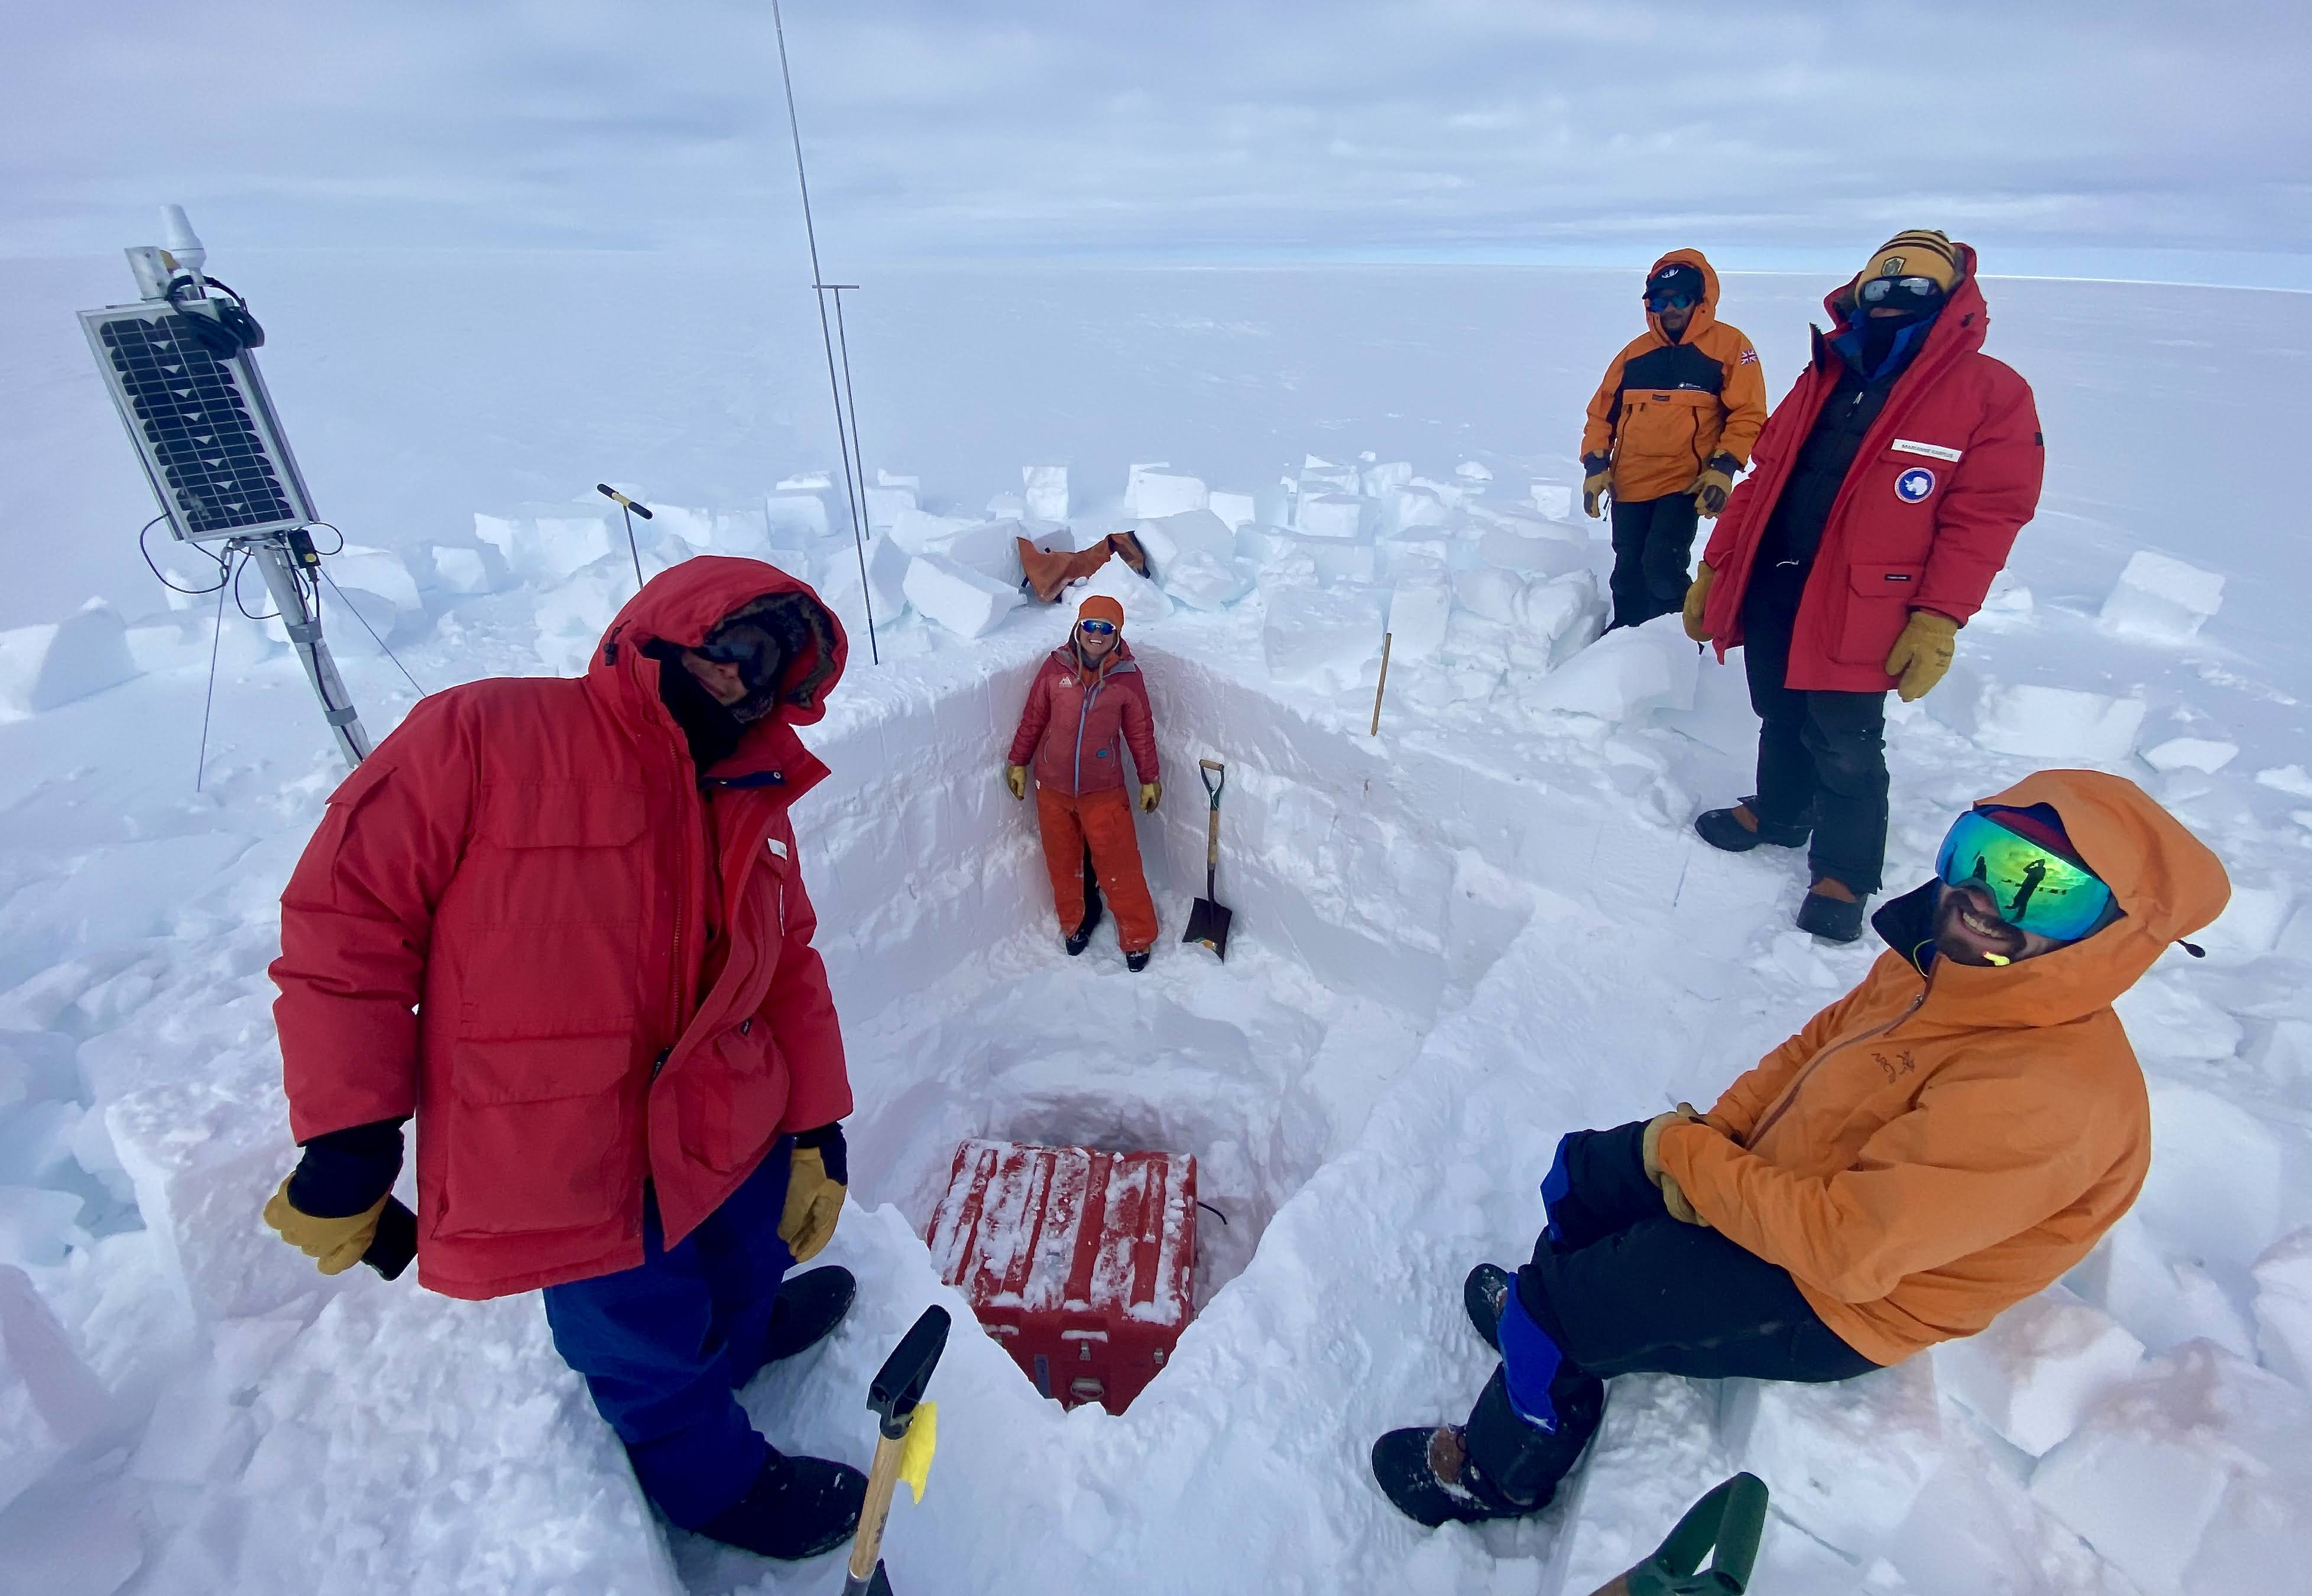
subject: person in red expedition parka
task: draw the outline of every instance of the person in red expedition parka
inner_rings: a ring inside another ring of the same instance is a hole
[[[1158,933],[1156,912],[1143,875],[1122,764],[1127,743],[1139,781],[1139,809],[1152,812],[1160,800],[1160,770],[1145,680],[1122,636],[1125,611],[1115,599],[1096,594],[1082,602],[1069,642],[1055,651],[1038,670],[1007,757],[1003,778],[1015,799],[1025,799],[1032,759],[1039,826],[1060,927],[1070,956],[1082,954],[1101,916],[1101,891],[1116,907],[1119,943],[1131,971],[1145,969]]]
[[[1800,928],[1835,943],[1861,936],[1868,897],[1880,890],[1888,814],[1885,693],[1920,699],[1949,669],[1957,632],[1977,611],[2040,496],[2045,444],[2029,383],[1984,349],[1988,318],[1973,249],[1934,231],[1911,230],[1875,250],[1865,269],[1824,301],[1834,328],[1814,333],[1813,358],[1758,434],[1751,475],[1730,496],[1683,606],[1686,635],[1726,651],[1742,646],[1751,702],[1761,721],[1755,795],[1696,818],[1696,832],[1721,850],[1808,846],[1811,884],[1795,919]]]
[[[842,1126],[853,1095],[788,811],[828,774],[793,730],[820,718],[846,658],[841,625],[805,583],[756,560],[697,557],[655,576],[621,609],[581,679],[484,679],[425,698],[337,790],[285,890],[276,1012],[299,1165],[265,1208],[266,1221],[333,1275],[369,1248],[402,1162],[402,1125],[416,1117],[418,1276],[434,1291],[477,1301],[539,1288],[556,1344],[626,1445],[641,1486],[674,1524],[772,1557],[810,1557],[843,1544],[859,1518],[865,1477],[841,1463],[779,1453],[753,1428],[733,1393],[767,1364],[814,1345],[847,1312],[856,1285],[839,1267],[784,1277],[831,1238],[848,1180]]]

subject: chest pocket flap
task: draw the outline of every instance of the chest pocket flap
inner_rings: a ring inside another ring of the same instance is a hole
[[[638,785],[573,781],[502,781],[483,785],[481,835],[493,844],[508,848],[624,846],[640,837],[647,822],[644,793]]]

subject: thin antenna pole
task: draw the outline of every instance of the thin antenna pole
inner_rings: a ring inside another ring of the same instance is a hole
[[[854,492],[852,449],[846,435],[843,391],[838,378],[833,336],[830,329],[809,198],[807,180],[779,0],[773,0],[775,27],[809,247],[815,298],[818,304],[837,428],[838,446],[844,464],[845,494],[849,507],[871,642],[871,660],[880,662],[860,517],[860,495],[863,491],[863,468],[859,477],[860,490]]]
[[[865,490],[863,450],[860,444],[857,431],[855,397],[853,392],[841,294],[845,290],[857,291],[855,285],[828,285],[835,299],[836,336],[841,359],[845,401],[849,415],[851,454],[859,478],[860,502],[863,504]]]

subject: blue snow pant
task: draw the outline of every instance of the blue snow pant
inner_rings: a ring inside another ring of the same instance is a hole
[[[586,1382],[600,1412],[623,1441],[643,1490],[677,1526],[696,1530],[739,1501],[772,1454],[733,1394],[761,1367],[776,1288],[795,1260],[777,1234],[791,1168],[792,1138],[781,1137],[758,1170],[689,1235],[668,1249],[653,1191],[644,1188],[644,1262],[631,1269],[547,1288],[542,1294],[556,1347]]]

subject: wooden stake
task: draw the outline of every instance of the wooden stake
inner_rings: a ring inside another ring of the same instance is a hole
[[[1370,735],[1377,736],[1383,695],[1385,691],[1393,635],[1385,631],[1383,655],[1376,693]]]

